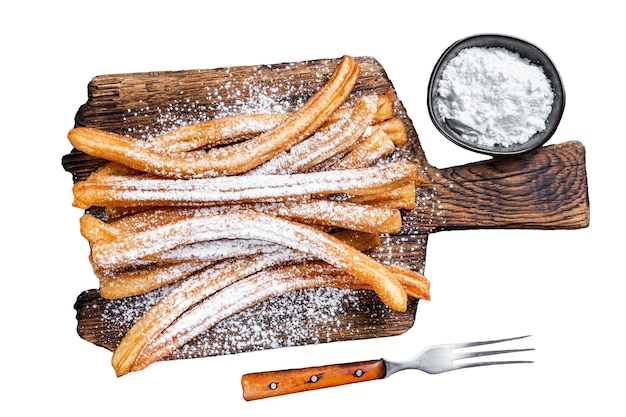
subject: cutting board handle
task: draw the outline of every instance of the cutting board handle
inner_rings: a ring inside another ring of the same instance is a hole
[[[431,169],[427,175],[431,178],[419,188],[418,204],[423,205],[406,214],[403,220],[406,228],[430,233],[443,230],[498,228],[503,229],[574,229],[588,227],[590,220],[590,211],[585,163],[585,148],[580,142],[571,141],[562,144],[547,146],[533,152],[513,158],[497,158],[472,164],[442,169]]]

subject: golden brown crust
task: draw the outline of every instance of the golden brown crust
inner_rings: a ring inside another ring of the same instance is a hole
[[[99,277],[100,285],[100,293],[104,298],[115,299],[142,294],[179,281],[213,264],[225,259],[269,254],[285,250],[282,246],[268,244],[262,241],[229,239],[221,241],[205,242],[195,245],[188,245],[182,248],[181,254],[167,253],[158,254],[155,261],[142,265],[122,270],[105,270],[101,269],[95,274]],[[360,251],[367,251],[380,245],[379,235],[371,233],[363,233],[348,230],[333,233],[333,236]]]
[[[420,181],[418,174],[418,165],[412,162],[399,161],[368,168],[283,175],[232,176],[215,178],[202,178],[182,180],[158,178],[146,175],[120,175],[92,178],[73,184],[74,206],[86,209],[93,206],[123,206],[127,207],[168,206],[196,206],[222,204],[259,202],[291,201],[311,198],[317,196],[342,193],[354,195],[368,195],[387,191],[412,181]]]
[[[367,96],[359,98],[355,105],[348,109],[344,116],[331,123],[328,123],[308,138],[288,149],[276,155],[268,161],[252,170],[251,174],[287,174],[304,172],[353,146],[361,137],[372,122],[377,109],[377,98],[372,96]]]
[[[154,148],[175,152],[193,151],[197,149],[227,144],[241,139],[258,135],[277,126],[289,117],[290,113],[250,113],[248,114],[236,114],[190,124],[185,126],[179,127],[150,139],[148,145]],[[393,117],[393,107],[392,92],[389,90],[377,97],[377,107],[371,123],[379,123]],[[350,111],[350,107],[344,107],[336,110],[329,118],[326,124],[330,124],[344,117]]]
[[[274,128],[285,121],[289,114],[282,113],[258,114],[240,114],[227,116],[191,124],[157,136],[149,140],[149,146],[172,152],[185,152],[218,145],[228,144],[243,138],[259,135]]]
[[[312,227],[252,211],[240,211],[211,216],[199,216],[170,223],[145,231],[130,233],[113,241],[100,241],[92,244],[91,255],[94,263],[104,268],[114,269],[128,267],[135,260],[181,246],[203,241],[228,238],[259,239],[278,244],[303,252],[349,272],[370,284],[384,302],[392,308],[403,312],[406,308],[406,293],[390,273],[382,265],[366,255],[330,235]]]
[[[415,190],[416,186],[415,182],[409,182],[392,189],[380,193],[360,196],[354,196],[348,199],[347,201],[359,204],[369,205],[375,207],[383,207],[410,210],[416,207],[416,199]]]
[[[358,77],[359,68],[353,58],[345,56],[341,61],[329,81],[325,84],[297,110],[277,126],[248,141],[223,147],[212,148],[208,151],[178,152],[167,152],[147,146],[141,141],[124,136],[87,127],[76,127],[69,132],[68,138],[75,148],[93,156],[121,163],[134,169],[166,177],[183,178],[213,177],[223,175],[234,175],[243,173],[267,161],[279,152],[292,146],[305,138],[321,126],[344,101],[352,90]]]
[[[265,269],[235,282],[197,303],[183,313],[170,325],[165,326],[164,330],[143,345],[128,371],[138,371],[167,356],[186,343],[209,329],[222,320],[232,315],[269,298],[300,289],[320,287],[330,287],[354,289],[371,289],[368,285],[342,270],[320,262],[306,262]],[[421,298],[428,298],[428,282],[419,274],[410,272],[398,267],[386,266],[389,270],[398,274],[398,279],[403,281],[414,294]],[[119,367],[119,372],[125,372],[127,367]]]
[[[353,202],[322,199],[314,199],[300,202],[235,204],[196,208],[190,207],[162,207],[143,209],[139,212],[114,219],[106,223],[89,214],[83,215],[81,219],[81,232],[85,238],[91,242],[101,239],[106,234],[118,234],[117,229],[128,231],[136,231],[179,219],[205,214],[216,214],[245,209],[259,212],[307,224],[352,230],[361,232],[389,234],[399,232],[401,228],[401,215],[398,209],[384,206],[378,207],[367,204],[358,204]],[[391,198],[390,192],[378,198]]]

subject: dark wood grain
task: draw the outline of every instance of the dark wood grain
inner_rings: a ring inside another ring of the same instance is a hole
[[[587,227],[590,220],[584,148],[578,141],[548,146],[531,153],[511,158],[501,158],[457,167],[437,168],[430,165],[420,145],[416,130],[383,67],[373,57],[358,57],[361,75],[351,99],[363,93],[394,91],[396,114],[404,120],[409,141],[398,153],[419,161],[426,183],[418,189],[417,209],[403,213],[404,225],[401,233],[382,237],[383,245],[370,253],[382,262],[392,262],[423,271],[429,234],[445,230],[488,228],[525,229],[573,229]],[[311,61],[219,69],[106,75],[95,77],[88,85],[88,100],[77,112],[75,125],[95,127],[140,138],[163,132],[182,124],[219,116],[263,100],[281,105],[283,110],[293,110],[319,88],[333,71],[339,59],[322,59]],[[333,315],[310,303],[317,294],[304,290],[262,303],[224,321],[166,359],[177,359],[218,355],[288,346],[398,335],[410,329],[414,323],[418,302],[412,299],[406,314],[392,311],[380,303],[375,295],[368,291],[350,291],[333,306]],[[153,294],[114,301],[101,298],[97,290],[88,290],[78,296],[76,303],[79,336],[106,349],[114,349],[125,332],[155,298]],[[73,181],[80,181],[104,162],[72,149],[62,160],[63,167],[71,174]],[[293,327],[297,326],[304,331],[294,336]]]
[[[590,220],[590,214],[585,163],[585,149],[581,143],[573,141],[568,143],[544,147],[530,153],[512,158],[500,158],[463,166],[429,170],[430,181],[420,188],[421,201],[428,203],[421,209],[406,213],[404,217],[404,227],[408,230],[419,230],[430,233],[443,230],[499,228],[504,229],[574,229],[588,227]]]

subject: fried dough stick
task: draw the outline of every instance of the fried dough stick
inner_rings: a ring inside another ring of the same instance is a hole
[[[199,250],[192,248],[185,250],[190,253],[195,253],[199,259],[180,262],[173,264],[153,264],[128,270],[113,272],[99,279],[101,296],[108,299],[117,299],[146,293],[163,286],[175,283],[215,263],[230,258],[263,255],[285,250],[281,245],[263,244],[257,241],[241,240],[234,242],[237,247],[235,251],[222,250],[221,255],[215,255],[209,246],[216,244],[228,246],[233,240],[225,240],[220,242],[203,242],[197,245],[189,245],[199,247]],[[366,234],[344,231],[332,235],[361,251],[366,251],[380,245],[380,237],[375,234]],[[203,252],[211,252],[211,256],[203,256]]]
[[[408,139],[405,126],[403,122],[400,118],[394,117],[396,118],[390,118],[380,122],[373,126],[376,130],[382,130],[396,146],[400,146],[405,144]]]
[[[289,113],[257,114],[251,113],[226,116],[195,123],[180,127],[152,138],[148,143],[152,148],[168,151],[176,151],[181,152],[227,144],[248,137],[258,135],[277,126],[289,117]],[[377,108],[372,123],[378,123],[393,117],[393,103],[390,90],[377,97]],[[350,111],[350,107],[338,108],[331,116],[325,124],[332,123],[344,117],[346,113]]]
[[[303,262],[308,261],[310,257],[293,249],[286,249],[285,251],[254,257],[239,258],[222,262],[204,270],[183,281],[146,312],[127,332],[114,352],[112,360],[112,364],[118,376],[124,375],[129,372],[144,348],[162,332],[193,306],[232,284],[253,274],[281,264],[287,261],[297,261],[298,257]],[[428,282],[418,274],[406,272],[400,273],[397,267],[388,267],[383,265],[382,268],[396,280],[422,281],[421,285],[413,283],[410,288],[423,288],[419,291],[422,297],[428,298]],[[342,268],[335,268],[352,277],[364,285],[363,281]],[[167,342],[169,346],[181,346],[175,339]]]
[[[311,224],[318,222],[317,217],[322,218],[321,223],[349,226],[348,230],[331,233],[362,251],[362,245],[367,244],[370,248],[379,244],[378,233],[392,233],[398,231],[401,226],[401,217],[397,209],[377,208],[343,202],[320,200],[291,205],[272,204],[217,207],[196,209],[184,208],[164,208],[147,210],[106,223],[87,212],[80,218],[80,231],[82,236],[86,238],[91,246],[95,243],[105,241],[111,242],[126,233],[143,231],[175,221],[200,215],[211,215],[248,208],[254,208],[261,212],[297,221],[311,220]],[[90,255],[90,260],[95,274],[100,280],[102,295],[106,298],[119,298],[177,280],[216,261],[226,258],[266,253],[281,246],[259,240],[245,239],[224,239],[185,245],[135,260],[121,268],[101,267]],[[353,207],[344,212],[343,207]]]
[[[325,199],[310,199],[312,200],[277,203],[264,203],[230,204],[205,207],[173,207],[141,208],[134,214],[130,213],[116,219],[111,220],[109,224],[125,230],[137,230],[141,227],[150,227],[157,223],[161,223],[175,219],[204,214],[214,214],[243,209],[249,209],[277,216],[307,224],[375,233],[396,233],[400,231],[401,225],[401,216],[398,209],[381,206],[377,207],[345,201]],[[89,233],[89,228],[100,229],[106,226],[95,222],[86,213],[81,220],[81,232]],[[82,234],[89,240],[88,235]]]
[[[201,215],[217,214],[246,209],[276,216],[306,224],[346,229],[362,232],[375,233],[396,233],[400,231],[401,225],[401,216],[399,210],[393,208],[379,207],[374,207],[364,204],[358,204],[350,202],[321,199],[315,199],[301,202],[235,204],[196,208],[180,207],[150,209],[137,214],[118,219],[111,222],[114,226],[128,230],[137,230],[144,222],[146,227],[151,227],[156,222],[164,222]]]
[[[392,118],[394,113],[394,108],[393,89],[389,88],[382,94],[378,95],[377,105],[377,109],[371,124],[377,124]],[[328,120],[327,123],[331,123],[345,116],[345,114],[350,110],[350,106],[340,108],[333,113]]]
[[[378,233],[385,234],[396,233],[401,230],[402,222],[400,211],[396,208],[376,207],[365,204],[358,204],[347,201],[339,201],[320,199],[316,199],[305,202],[288,202],[276,204],[272,203],[262,203],[249,205],[251,209],[295,221],[312,225],[334,227],[369,233]]]
[[[118,299],[147,293],[158,288],[178,282],[198,272],[214,263],[213,261],[207,261],[188,262],[161,264],[153,264],[127,270],[111,272],[107,273],[103,276],[99,276],[99,290],[102,297],[108,299]]]
[[[92,245],[91,254],[93,261],[104,268],[122,268],[135,260],[183,245],[203,241],[230,238],[259,239],[283,245],[300,251],[343,269],[370,284],[384,303],[399,311],[406,311],[406,293],[393,276],[380,263],[336,238],[313,227],[297,223],[252,211],[241,211],[212,216],[199,216],[174,222],[143,232],[130,233],[111,242],[96,242]]]
[[[303,172],[339,153],[343,152],[353,146],[361,137],[372,122],[377,108],[377,98],[373,96],[366,96],[360,98],[353,107],[349,109],[343,117],[332,123],[327,124],[308,138],[288,149],[276,155],[270,160],[250,171],[249,174],[287,174]]]
[[[320,200],[283,206],[278,204],[264,204],[223,206],[197,209],[183,208],[166,208],[147,210],[107,223],[86,212],[80,219],[80,232],[92,245],[97,242],[112,241],[126,233],[146,231],[152,228],[188,218],[221,214],[243,210],[251,210],[313,225],[317,222],[316,216],[327,217],[318,223],[333,224],[337,227],[348,226],[346,233],[391,233],[398,232],[401,226],[401,217],[399,211],[395,209],[377,208],[345,202]],[[176,262],[190,259],[184,254],[189,251],[184,248],[180,250],[176,249],[146,257],[141,260],[163,262]],[[218,254],[232,249],[236,253],[237,245],[232,245]],[[345,213],[334,213],[331,211],[342,211],[345,207],[349,207]],[[212,252],[207,249],[203,253],[207,255]]]
[[[222,256],[204,257],[199,253],[200,260],[185,261],[174,264],[154,264],[114,273],[100,278],[100,295],[105,298],[112,299],[122,298],[146,293],[163,286],[175,283],[215,263],[225,259],[269,254],[284,250],[284,246],[267,244],[262,245],[258,242],[252,242],[250,246],[246,246],[247,240],[241,240],[236,242],[239,252],[235,251],[227,252],[222,250]],[[357,233],[348,231],[332,234],[337,238],[361,251],[366,251],[380,245],[380,237],[372,233]],[[203,242],[197,246],[204,247],[204,252],[211,251],[208,247],[215,243],[223,244],[232,242],[230,240],[219,242]],[[248,250],[240,250],[241,245]]]
[[[320,262],[309,262],[266,269],[238,281],[212,294],[186,311],[162,332],[146,344],[129,370],[138,371],[167,356],[185,344],[214,326],[221,321],[247,308],[266,300],[289,292],[308,288],[329,287],[352,289],[371,289],[367,285],[338,269]],[[391,267],[397,272],[399,280],[413,298],[429,299],[429,283],[421,274],[398,267]]]
[[[115,299],[141,294],[178,281],[216,262],[229,258],[267,254],[282,250],[283,246],[276,244],[269,244],[261,240],[243,239],[224,239],[215,241],[199,242],[194,244],[186,245],[158,254],[150,259],[135,266],[121,270],[109,270],[101,268],[94,264],[94,270],[99,279],[101,295],[106,298]],[[101,220],[87,214],[81,218],[81,230],[85,228],[85,234],[89,234],[90,243],[98,241],[112,241],[130,230],[123,228],[128,222],[118,227],[105,223]],[[364,233],[347,230],[334,233],[331,235],[361,251],[366,251],[380,245],[379,235],[374,233]]]
[[[131,138],[93,128],[79,127],[72,129],[67,137],[75,148],[93,156],[121,163],[135,169],[158,175],[176,178],[213,177],[223,175],[233,175],[245,172],[265,162],[279,152],[292,146],[307,137],[320,127],[345,100],[351,92],[359,75],[359,66],[352,57],[344,56],[329,80],[298,109],[287,117],[284,122],[256,137],[247,141],[223,147],[213,148],[207,151],[187,152],[163,152],[152,148]]]
[[[400,119],[392,119],[374,126],[370,135],[366,137],[355,146],[337,162],[329,166],[328,169],[347,169],[364,168],[372,165],[384,157],[392,154],[396,149],[396,147],[406,142],[406,131]]]
[[[348,169],[361,168],[370,166],[383,157],[392,154],[396,148],[393,142],[384,132],[379,130],[374,132],[360,143],[359,146],[352,150],[344,156],[336,163],[331,166],[330,169]]]
[[[258,114],[250,113],[232,115],[216,118],[179,127],[150,139],[147,144],[155,149],[172,152],[186,152],[194,150],[232,143],[243,138],[259,135],[278,126],[286,120],[290,113],[264,113]]]
[[[224,261],[202,271],[183,281],[143,314],[141,318],[128,330],[113,353],[112,364],[118,377],[129,372],[137,357],[148,342],[154,338],[190,307],[216,291],[265,268],[272,266],[284,261],[278,254],[255,257],[247,257]]]
[[[119,298],[143,293],[164,285],[172,283],[206,267],[217,261],[232,257],[239,257],[271,253],[284,248],[278,244],[271,244],[261,240],[245,239],[222,239],[211,241],[205,241],[181,246],[134,261],[131,265],[123,268],[103,268],[92,259],[92,266],[96,275],[100,280],[101,295],[106,298]],[[103,221],[89,214],[85,214],[80,218],[81,233],[89,242],[91,246],[98,242],[112,242],[128,233],[147,231],[156,226],[199,215],[212,215],[218,212],[213,210],[159,209],[144,212],[109,223]],[[350,230],[342,230],[331,235],[361,251],[366,251],[381,244],[378,233],[366,233]]]
[[[202,260],[185,261],[174,264],[153,264],[128,270],[114,272],[99,279],[101,296],[108,299],[117,299],[146,293],[163,286],[175,283],[215,263],[226,259],[262,255],[267,255],[285,250],[281,245],[263,244],[246,240],[240,240],[234,243],[238,248],[233,251],[224,250],[221,255],[203,256],[203,252],[213,252],[208,247],[216,243],[224,245],[233,241],[226,240],[221,242],[203,242],[197,245],[200,249],[191,248],[186,251],[195,254]],[[366,234],[344,231],[332,235],[361,251],[365,251],[380,245],[380,237],[375,234]],[[247,247],[246,242],[252,242]]]
[[[220,260],[232,257],[237,257],[264,254],[273,252],[278,249],[283,250],[285,248],[281,245],[269,243],[265,241],[252,239],[224,239],[217,241],[206,241],[188,245],[184,245],[163,253],[148,257],[148,259],[154,259],[158,262],[166,263],[195,262],[207,259]],[[371,249],[380,246],[380,235],[373,233],[366,233],[349,230],[344,230],[336,232],[330,232],[330,235],[363,252]]]
[[[416,207],[416,188],[415,183],[410,182],[394,189],[376,194],[350,197],[347,201],[353,203],[366,205],[374,207],[382,207],[389,208],[410,210]]]
[[[329,158],[309,168],[306,172],[317,172],[329,170],[344,169],[362,168],[370,166],[379,161],[384,157],[393,153],[397,147],[407,142],[407,137],[405,127],[401,119],[397,118],[391,118],[371,125],[364,135],[355,143],[348,147],[336,153]]]
[[[422,182],[418,175],[416,162],[398,161],[378,166],[360,169],[317,172],[300,174],[240,176],[180,180],[155,178],[147,175],[126,175],[91,178],[75,183],[73,187],[74,199],[74,206],[86,209],[93,206],[123,206],[127,207],[166,206],[196,206],[216,204],[300,200],[315,196],[342,193],[357,195],[365,195],[386,191],[411,181]]]

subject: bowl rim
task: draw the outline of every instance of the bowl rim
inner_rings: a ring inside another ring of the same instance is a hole
[[[496,33],[480,33],[459,39],[446,48],[437,61],[433,69],[428,83],[427,94],[427,105],[430,118],[439,132],[452,142],[468,150],[492,156],[501,156],[516,155],[530,151],[544,145],[554,134],[562,118],[565,107],[565,92],[562,79],[554,63],[547,53],[536,45],[526,40],[509,35]],[[464,139],[450,128],[440,116],[435,102],[437,95],[436,91],[439,79],[448,62],[462,50],[473,46],[490,47],[502,47],[517,53],[524,58],[529,59],[532,64],[540,66],[549,80],[555,96],[551,112],[548,117],[546,129],[536,133],[525,143],[512,145],[508,147],[493,147],[470,142]],[[532,56],[527,56],[530,50]]]

